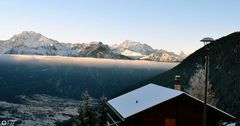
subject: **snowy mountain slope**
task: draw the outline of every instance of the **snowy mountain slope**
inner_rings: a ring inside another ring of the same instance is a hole
[[[116,44],[111,47],[101,42],[81,43],[72,44],[70,43],[61,43],[55,40],[46,37],[38,33],[31,31],[25,31],[21,33],[14,36],[10,39],[5,41],[0,41],[0,54],[13,54],[36,55],[57,55],[62,56],[85,57],[105,58],[120,59],[133,59],[138,60],[138,59],[154,61],[167,62],[171,62],[182,61],[185,57],[183,52],[179,55],[167,51],[154,49],[150,46],[146,44],[141,44],[143,43],[127,40],[119,45]]]
[[[139,59],[146,56],[147,55],[144,55],[140,53],[128,50],[124,50],[121,54],[122,55],[129,57],[133,59]]]
[[[135,52],[140,53],[144,55],[149,55],[153,50],[153,48],[146,44],[142,44],[142,43],[129,40],[128,40],[124,41],[124,42],[117,46],[118,45],[114,45],[113,50],[117,53],[121,53],[125,51],[125,50],[129,50]]]
[[[30,47],[25,46],[23,45],[19,45],[21,46],[16,46],[12,48],[6,52],[4,53],[7,54],[24,54],[35,55],[33,54],[42,55],[57,55],[57,51],[56,47],[52,45],[46,46]]]
[[[182,50],[179,54],[179,56],[183,58],[183,59],[187,57],[187,56]]]
[[[101,42],[92,42],[89,44],[79,44],[81,43],[75,44],[65,43],[61,43],[55,40],[50,39],[38,33],[36,33],[32,31],[25,31],[21,33],[13,36],[10,40],[0,42],[0,53],[11,54],[16,54],[37,55],[54,55],[67,56],[86,57],[105,58],[124,59],[128,59],[130,58],[117,54],[113,53],[109,47]]]
[[[79,49],[78,54],[83,57],[87,57],[104,58],[121,59],[130,59],[130,58],[123,56],[119,54],[113,53],[113,51],[108,47],[110,46],[106,45],[101,42],[91,42],[91,43],[86,45],[86,44],[81,46],[84,48],[76,48]]]
[[[9,43],[15,43],[25,45],[30,47],[34,47],[46,45],[55,44],[60,44],[57,41],[50,39],[38,33],[36,33],[32,31],[23,31],[22,33],[15,35],[9,40],[8,39]]]
[[[117,53],[126,56],[136,59],[147,60],[153,61],[166,62],[177,62],[181,61],[186,57],[182,51],[181,54],[182,56],[176,54],[172,52],[170,52],[160,49],[161,50],[155,49],[154,49],[150,46],[146,44],[143,44],[139,42],[129,41],[131,40],[127,40],[122,43],[123,44],[117,45],[113,45],[112,48],[116,54]]]
[[[64,55],[71,54],[71,49],[66,47],[64,44],[62,44],[55,40],[50,39],[38,33],[36,33],[32,31],[25,31],[21,33],[16,35],[15,35],[10,39],[1,43],[0,53],[13,54],[29,54],[48,55]]]
[[[157,50],[153,51],[150,55],[140,58],[143,60],[157,61],[162,62],[179,62],[183,60],[183,58],[176,54],[171,52],[168,52],[164,50]]]

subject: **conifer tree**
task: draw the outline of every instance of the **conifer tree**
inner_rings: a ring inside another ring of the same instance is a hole
[[[96,115],[94,111],[93,112],[93,108],[90,107],[89,103],[91,98],[87,91],[85,91],[82,96],[83,103],[82,104],[81,109],[80,107],[78,114],[79,112],[78,118],[77,116],[76,122],[77,126],[96,126]]]
[[[107,103],[107,98],[103,96],[100,98],[100,102],[98,108],[98,116],[99,126],[106,126],[107,116],[107,106],[106,101]]]

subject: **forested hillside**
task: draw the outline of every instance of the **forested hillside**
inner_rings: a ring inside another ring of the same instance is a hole
[[[236,32],[221,38],[207,45],[210,49],[210,65],[209,63],[210,72],[209,79],[210,77],[210,82],[213,86],[213,89],[218,100],[217,107],[238,117],[240,116],[240,58],[240,32]],[[168,87],[174,87],[175,80],[174,79],[175,75],[181,75],[182,91],[188,89],[189,85],[189,81],[193,74],[199,69],[204,67],[204,48],[201,48],[195,52],[188,57],[180,64],[174,68],[164,73],[160,74],[130,88],[128,90],[144,85],[148,83],[153,83],[161,85]]]

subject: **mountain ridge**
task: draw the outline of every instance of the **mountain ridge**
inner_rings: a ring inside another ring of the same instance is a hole
[[[79,43],[72,44],[70,43],[62,43],[52,39],[48,38],[41,34],[33,31],[24,31],[21,33],[15,35],[8,40],[3,41],[2,39],[0,42],[0,54],[13,54],[36,55],[57,55],[64,56],[83,57],[106,58],[117,59],[121,59],[144,60],[154,61],[167,62],[180,62],[185,58],[180,55],[160,49],[161,50],[154,49],[150,46],[144,43],[137,42],[129,40],[127,40],[122,43],[118,45],[110,46],[101,42]],[[149,58],[149,55],[153,55],[158,58]],[[160,60],[162,57],[168,57],[163,60]],[[155,53],[157,51],[160,53]],[[134,55],[138,54],[138,56]]]

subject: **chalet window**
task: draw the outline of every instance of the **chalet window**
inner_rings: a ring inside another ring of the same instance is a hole
[[[165,119],[165,125],[163,126],[176,126],[176,119]]]

